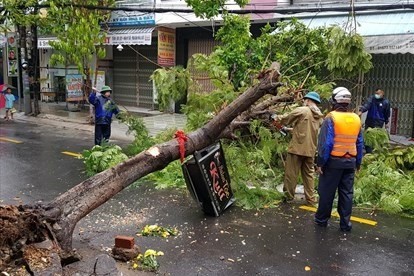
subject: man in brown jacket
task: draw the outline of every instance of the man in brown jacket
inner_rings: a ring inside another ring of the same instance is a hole
[[[323,121],[323,115],[317,105],[321,103],[319,94],[316,92],[309,92],[304,97],[304,105],[295,109],[288,114],[278,116],[277,119],[283,125],[291,126],[292,139],[289,144],[287,157],[285,167],[284,190],[287,202],[294,199],[295,191],[299,172],[300,170],[304,186],[305,198],[309,204],[313,205],[317,202],[314,196],[314,159],[316,151],[318,131]]]

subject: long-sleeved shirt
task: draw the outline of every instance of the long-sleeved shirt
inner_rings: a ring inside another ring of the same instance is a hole
[[[317,143],[317,135],[318,131],[323,119],[323,115],[319,109],[315,106],[311,107],[306,106],[302,106],[296,108],[290,113],[278,116],[278,119],[282,124],[292,126],[292,138],[289,144],[288,151],[289,153],[313,158],[315,155]]]
[[[375,128],[374,127],[382,128],[384,124],[388,124],[390,115],[390,103],[387,99],[383,98],[377,100],[373,94],[372,96],[367,99],[363,106],[360,107],[359,111],[363,113],[368,111],[367,116],[365,123],[366,128],[369,127]]]
[[[115,103],[109,98],[106,97],[102,95],[98,95],[95,93],[91,93],[89,96],[89,102],[93,105],[95,106],[95,124],[111,124],[113,114],[117,115],[119,112],[119,110]]]
[[[331,117],[327,117],[324,121],[321,127],[318,139],[318,148],[317,167],[323,167],[328,166],[334,168],[359,168],[362,162],[363,150],[364,143],[363,140],[362,131],[359,132],[356,142],[357,153],[357,157],[347,158],[343,158],[331,156],[331,154],[334,144],[335,131],[334,130],[334,123]]]

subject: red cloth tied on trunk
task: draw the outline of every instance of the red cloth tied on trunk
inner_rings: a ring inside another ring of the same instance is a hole
[[[179,130],[175,132],[175,138],[177,139],[179,146],[180,160],[182,164],[184,162],[185,154],[185,143],[188,139],[188,138],[184,132],[185,131]]]

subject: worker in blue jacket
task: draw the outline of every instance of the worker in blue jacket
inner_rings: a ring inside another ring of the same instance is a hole
[[[111,135],[111,128],[112,118],[113,114],[117,115],[119,113],[119,109],[116,104],[112,101],[110,97],[112,90],[109,86],[102,86],[101,93],[97,93],[94,90],[89,96],[89,103],[95,106],[95,145],[101,145],[102,141],[108,142]]]
[[[352,211],[353,197],[353,189],[355,170],[360,168],[363,152],[363,139],[361,129],[361,121],[358,115],[347,110],[351,101],[351,93],[345,87],[339,87],[334,90],[330,101],[333,111],[326,116],[320,130],[318,141],[317,171],[320,175],[318,188],[319,200],[318,208],[315,217],[315,223],[320,226],[327,226],[329,218],[331,217],[332,207],[335,196],[336,190],[338,190],[338,205],[337,209],[340,217],[340,229],[343,231],[349,231],[353,228],[350,219]]]
[[[365,129],[370,128],[384,128],[382,127],[388,128],[389,124],[390,110],[390,103],[384,96],[384,91],[380,89],[377,89],[374,95],[370,96],[366,101],[364,105],[360,107],[358,115],[360,115],[365,112],[367,112],[367,116],[365,122]],[[366,152],[371,153],[373,149],[369,146],[365,146]]]
[[[365,123],[365,129],[369,128],[379,128],[388,127],[390,114],[390,103],[384,96],[384,91],[380,89],[377,89],[374,95],[370,96],[367,100],[364,105],[359,108],[359,115],[367,111],[367,117]]]

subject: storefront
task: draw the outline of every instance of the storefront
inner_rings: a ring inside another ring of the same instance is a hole
[[[113,57],[113,78],[114,100],[118,103],[127,106],[140,107],[154,109],[153,91],[153,87],[150,77],[154,70],[158,68],[157,63],[157,43],[156,34],[153,27],[148,28],[140,28],[119,30],[114,34],[110,34],[116,36],[112,41]]]
[[[414,12],[410,10],[398,10],[396,11],[358,13],[355,19],[347,15],[339,14],[321,15],[301,19],[308,27],[329,26],[336,25],[344,27],[356,23],[355,27],[358,33],[363,37],[366,50],[372,54],[372,58],[373,68],[361,77],[360,82],[362,89],[358,91],[357,98],[357,102],[361,102],[378,88],[384,90],[386,97],[390,100],[394,113],[398,115],[392,123],[396,134],[402,135],[410,137],[414,137]]]
[[[154,32],[155,24],[155,15],[150,13],[144,14],[137,12],[113,12],[112,16],[107,24],[108,28],[104,44],[106,48],[106,56],[102,59],[96,60],[96,56],[91,62],[90,67],[92,72],[98,72],[96,84],[94,75],[91,76],[92,81],[92,85],[98,89],[104,84],[111,86],[113,89],[113,97],[117,103],[128,106],[153,108],[153,89],[152,85],[149,81],[149,77],[156,68],[157,56],[157,44],[156,33]],[[52,37],[43,37],[38,39],[38,46],[40,53],[40,74],[41,90],[45,95],[47,92],[56,93],[64,87],[65,101],[75,100],[76,96],[79,91],[75,91],[71,89],[79,86],[75,84],[82,76],[78,70],[72,66],[56,65],[52,66],[49,61],[54,51],[49,42],[57,39]],[[62,82],[67,84],[62,86]]]

